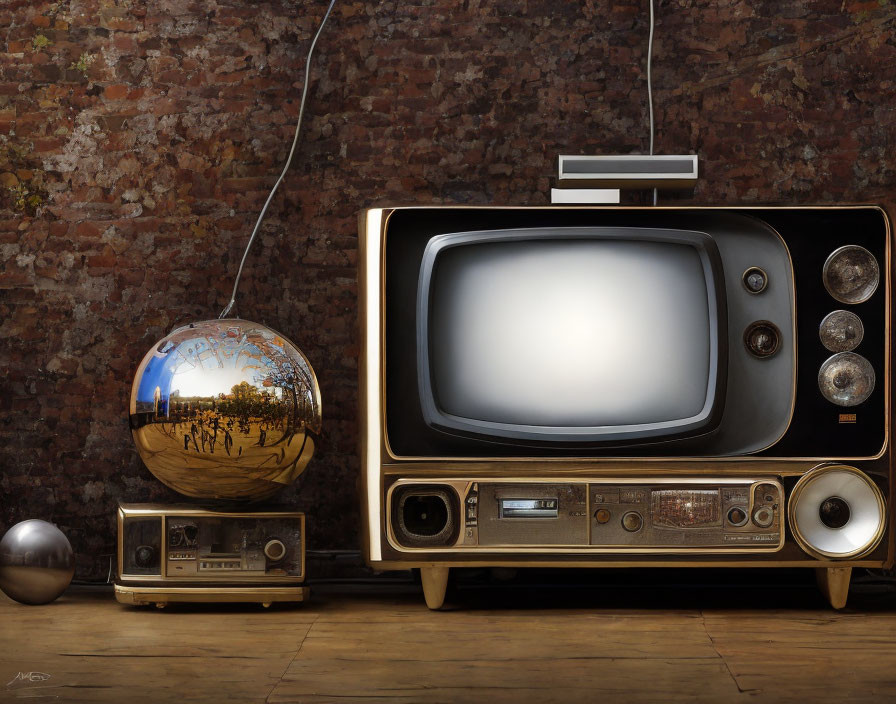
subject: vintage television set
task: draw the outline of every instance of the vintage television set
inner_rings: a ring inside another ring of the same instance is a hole
[[[403,207],[367,209],[360,217],[361,412],[362,495],[367,560],[375,569],[419,568],[428,606],[441,606],[451,566],[647,567],[814,567],[820,586],[835,608],[845,605],[851,567],[890,568],[894,560],[891,347],[892,232],[886,212],[876,207]]]

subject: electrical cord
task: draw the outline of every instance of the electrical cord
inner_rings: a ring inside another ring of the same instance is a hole
[[[653,40],[655,23],[654,4],[654,0],[649,0],[649,29],[648,42],[647,65],[647,84],[649,116],[649,155],[653,156],[654,150],[654,118],[651,67],[652,62]],[[656,188],[653,189],[653,206],[657,205],[658,192]]]
[[[652,54],[654,27],[654,0],[649,0],[649,9],[650,13],[649,18],[648,52],[647,57],[647,83],[650,133],[649,136],[649,154],[653,156],[654,148],[654,117],[652,91],[652,78],[651,74]]]
[[[280,185],[289,169],[298,143],[308,90],[311,67],[311,61],[314,49],[335,4],[337,0],[331,0],[324,16],[310,46],[306,61],[304,83],[294,137],[285,166],[269,194],[258,217],[245,250],[238,270],[230,300],[219,316],[219,319],[225,318],[234,307],[240,280],[248,254],[269,206]]]

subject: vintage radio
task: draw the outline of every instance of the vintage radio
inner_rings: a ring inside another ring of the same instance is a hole
[[[118,513],[118,575],[114,588],[118,602],[142,605],[154,603],[160,609],[170,602],[258,602],[267,607],[273,602],[306,600],[309,589],[303,585],[305,569],[305,539],[304,514],[287,511],[232,512],[202,509],[189,506],[158,506],[147,504],[121,504]]]
[[[893,485],[891,350],[892,235],[888,218],[879,207],[644,208],[643,207],[429,207],[370,209],[360,219],[362,503],[366,522],[365,552],[371,566],[383,569],[420,567],[427,604],[440,606],[451,566],[767,566],[816,568],[820,586],[836,608],[845,604],[851,567],[891,567],[894,547],[891,513]]]

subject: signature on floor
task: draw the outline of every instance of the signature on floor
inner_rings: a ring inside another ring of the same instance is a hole
[[[26,687],[32,684],[45,682],[51,678],[50,674],[35,671],[27,672],[23,672],[19,671],[13,679],[6,684],[6,688],[19,688]]]

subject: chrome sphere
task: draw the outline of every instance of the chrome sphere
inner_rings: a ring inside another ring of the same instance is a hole
[[[182,494],[195,498],[255,501],[267,498],[300,476],[313,453],[321,425],[320,394],[315,374],[302,352],[284,336],[262,325],[237,318],[197,322],[177,329],[157,343],[142,360],[135,375],[130,402],[130,421],[133,437],[144,464],[160,481]]]
[[[38,519],[30,519],[18,523],[11,527],[0,541],[0,589],[11,598],[23,604],[36,605],[52,602],[62,594],[71,582],[74,572],[74,557],[72,548],[67,538],[54,524]]]

